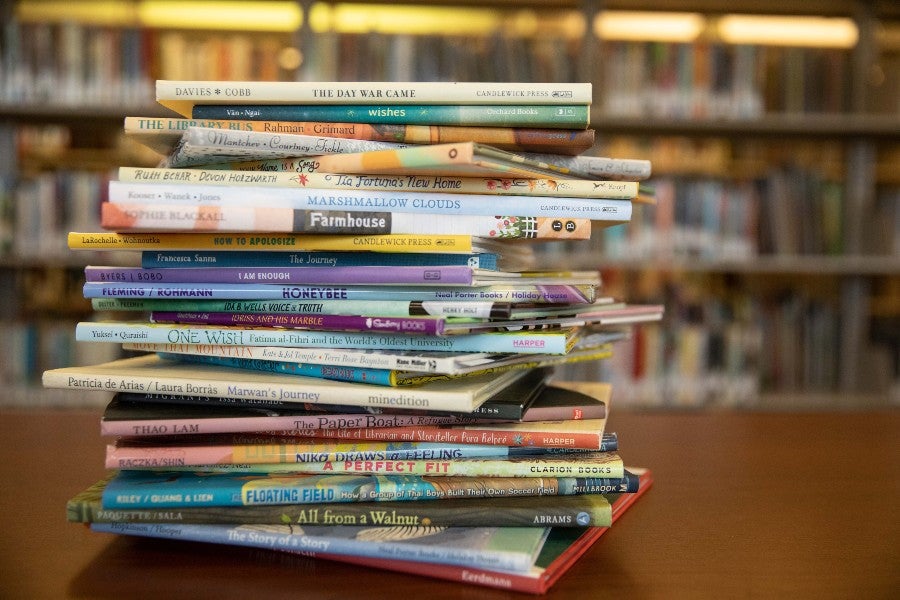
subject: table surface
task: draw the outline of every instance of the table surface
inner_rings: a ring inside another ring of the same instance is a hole
[[[717,412],[654,413],[614,411],[607,429],[618,432],[625,464],[650,467],[656,483],[551,590],[547,598],[889,598],[900,593],[900,411],[781,414]],[[4,517],[0,539],[0,598],[12,598],[332,598],[522,598],[529,595],[244,548],[98,534],[65,520],[65,500],[101,477],[105,440],[99,436],[99,410],[0,410],[3,485],[0,508]]]

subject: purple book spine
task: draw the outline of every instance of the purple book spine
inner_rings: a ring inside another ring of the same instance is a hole
[[[279,327],[305,329],[345,331],[365,331],[399,333],[425,335],[443,335],[443,319],[431,318],[373,317],[340,315],[259,313],[188,312],[170,311],[152,311],[150,321],[161,323],[175,323]]]
[[[412,266],[355,266],[326,268],[318,267],[233,267],[211,268],[152,268],[148,269],[127,267],[87,266],[84,270],[86,282],[111,283],[227,283],[272,284],[290,283],[323,285],[328,284],[386,284],[441,285],[472,285],[474,273],[470,267],[457,265],[428,267]]]

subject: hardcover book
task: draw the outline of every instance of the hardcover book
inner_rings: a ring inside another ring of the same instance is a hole
[[[176,509],[109,509],[102,506],[101,497],[108,479],[104,479],[86,489],[69,500],[66,507],[68,521],[83,523],[116,523],[273,524],[331,526],[346,525],[363,526],[508,527],[542,527],[549,526],[567,528],[604,527],[612,523],[612,508],[609,499],[616,496],[597,494],[565,496],[478,498],[452,498],[439,501],[417,501],[299,504],[269,506],[215,507],[196,508],[187,506]],[[626,471],[626,476],[638,482],[637,476]]]
[[[239,188],[260,186],[316,189],[323,190],[378,190],[388,192],[436,192],[462,194],[571,197],[586,198],[638,199],[640,188],[636,181],[590,180],[563,178],[474,177],[401,175],[391,177],[312,172],[231,170],[218,168],[151,168],[122,166],[118,171],[118,181],[136,183],[234,186]]]
[[[564,177],[575,179],[641,181],[648,178],[651,172],[650,162],[645,160],[586,156],[568,157],[560,155],[533,155],[507,152],[481,143],[466,143],[413,146],[391,150],[319,156],[314,158],[278,159],[225,163],[221,163],[223,169],[262,171],[292,171],[296,173],[334,173],[384,175],[491,177],[509,178],[514,177],[540,179]]]
[[[514,216],[502,215],[453,215],[427,218],[420,214],[385,211],[356,211],[301,209],[271,206],[223,206],[212,204],[120,203],[102,202],[99,224],[105,229],[121,232],[143,232],[216,231],[220,232],[367,235],[391,234],[466,235],[502,239],[567,240],[587,240],[591,234],[591,220],[582,218]],[[599,222],[604,226],[621,223],[611,214],[611,220]]]
[[[108,185],[108,202],[119,205],[156,206],[161,210],[168,204],[173,212],[188,206],[203,207],[207,210],[230,208],[298,209],[308,211],[366,213],[393,212],[401,214],[436,215],[431,219],[448,216],[478,215],[482,216],[515,215],[531,217],[566,218],[625,222],[631,219],[632,205],[631,199],[588,198],[566,197],[561,195],[547,196],[484,194],[465,194],[434,191],[336,190],[325,188],[274,186],[244,186],[110,181]],[[422,152],[434,147],[418,147]]]
[[[601,419],[607,416],[608,384],[595,384],[596,391],[591,395],[555,386],[545,386],[526,377],[521,382],[529,382],[530,388],[514,394],[502,392],[484,402],[477,411],[470,413],[430,413],[426,411],[396,411],[360,412],[360,408],[335,406],[330,412],[315,406],[307,408],[244,406],[237,403],[218,405],[213,398],[182,398],[166,395],[119,393],[108,403],[101,418],[101,436],[139,436],[281,431],[285,433],[315,431],[322,429],[470,424],[486,422]],[[604,442],[610,451],[616,437],[614,433],[604,432]],[[506,390],[519,388],[516,383]]]
[[[609,531],[610,527],[594,527],[580,529],[553,527],[532,569],[527,574],[509,574],[482,568],[468,568],[443,565],[431,565],[424,571],[420,564],[404,560],[337,556],[325,553],[307,552],[303,554],[358,565],[479,586],[537,594],[546,594],[590,548],[603,535]],[[645,469],[635,469],[635,473],[640,473],[641,486],[637,493],[613,495],[610,499],[612,506],[612,522],[616,522],[652,485],[652,473]]]
[[[248,131],[297,134],[413,144],[431,144],[473,141],[489,144],[508,151],[527,151],[576,155],[591,148],[596,136],[593,129],[584,129],[436,126],[393,124],[343,123],[287,121],[226,120],[199,120],[184,118],[127,116],[124,121],[124,132],[128,137],[161,154],[169,154],[180,139],[184,130],[191,126],[226,129],[236,131]]]
[[[592,85],[587,83],[475,82],[336,82],[194,81],[156,80],[156,101],[186,117],[190,117],[193,104],[351,104],[355,103],[388,104],[590,104],[592,100]]]
[[[226,162],[243,159],[285,158],[328,154],[361,152],[403,147],[404,144],[333,137],[247,131],[233,131],[224,129],[197,127],[188,127],[182,134],[181,139],[163,161],[165,167],[184,167]]]
[[[525,375],[527,371],[513,370],[505,372],[429,383],[415,388],[391,388],[289,375],[234,369],[209,365],[172,363],[154,355],[146,355],[94,365],[66,367],[44,371],[42,380],[44,387],[111,392],[119,391],[169,394],[186,396],[201,395],[233,398],[278,400],[303,404],[352,405],[409,408],[465,412],[473,410],[488,398]]]
[[[331,553],[357,556],[398,557],[413,561],[461,566],[487,566],[504,572],[525,572],[531,568],[550,529],[543,527],[472,527],[404,526],[386,527],[344,526],[340,527],[290,524],[247,524],[241,525],[191,524],[94,523],[90,527],[99,532],[246,546],[265,549],[279,549],[301,551],[315,549]]]
[[[551,128],[572,129],[588,129],[590,117],[590,106],[586,104],[562,104],[558,105],[520,104],[499,106],[488,104],[416,104],[394,105],[362,103],[341,105],[335,104],[230,104],[224,105],[194,104],[190,116],[194,119],[224,119],[282,121],[326,121],[381,124],[435,125]]]
[[[418,253],[340,252],[274,252],[216,251],[188,252],[179,251],[141,252],[141,267],[148,268],[194,267],[276,267],[299,266],[335,267],[358,266],[406,266],[410,265],[425,266],[463,265],[482,269],[499,270],[500,255],[492,253]]]
[[[275,327],[263,327],[247,328],[235,326],[193,325],[160,323],[107,321],[103,322],[83,321],[76,325],[75,337],[76,341],[86,341],[116,343],[133,342],[208,344],[234,346],[279,346],[291,348],[382,348],[386,350],[413,350],[537,354],[567,354],[583,332],[577,327],[547,330],[475,333],[450,336],[413,336],[395,333],[372,333],[287,329]]]

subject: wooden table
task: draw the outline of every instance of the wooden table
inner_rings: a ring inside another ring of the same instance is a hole
[[[609,428],[619,433],[621,453],[627,464],[652,468],[656,484],[552,589],[549,598],[900,598],[900,411],[869,413],[780,414],[736,413],[635,413],[614,410]],[[65,521],[65,500],[101,476],[104,440],[98,434],[99,411],[0,411],[3,487],[0,499],[3,521],[0,539],[0,598],[192,598],[301,598],[306,599],[397,598],[522,598],[526,595],[241,548],[101,535]]]

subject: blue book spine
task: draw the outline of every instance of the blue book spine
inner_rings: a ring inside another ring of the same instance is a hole
[[[196,267],[283,267],[306,266],[336,267],[351,266],[406,266],[411,265],[434,266],[450,266],[459,265],[488,270],[498,270],[498,255],[490,253],[472,254],[451,254],[352,252],[279,252],[199,251],[144,251],[141,255],[141,267],[147,268]]]
[[[274,361],[233,357],[165,353],[161,352],[159,356],[167,360],[217,365],[237,368],[326,379],[364,383],[386,386],[394,386],[393,371],[384,369],[372,369]]]
[[[391,106],[377,105],[340,105],[334,104],[306,105],[197,105],[192,108],[192,119],[221,119],[287,121],[305,121],[426,125],[439,125],[554,128],[585,129],[589,124],[590,106],[582,104],[564,105],[514,105],[501,107],[489,105],[416,105]]]

